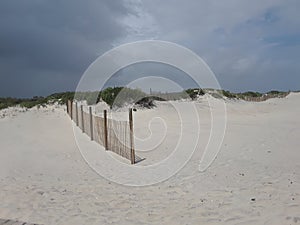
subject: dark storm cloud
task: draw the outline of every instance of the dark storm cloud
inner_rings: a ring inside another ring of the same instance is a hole
[[[0,96],[14,95],[19,96],[41,95],[50,93],[54,91],[69,89],[74,89],[76,83],[86,68],[98,55],[111,48],[113,42],[119,38],[126,35],[126,29],[119,21],[128,14],[128,10],[120,1],[100,0],[77,1],[67,0],[61,1],[57,0],[45,1],[28,0],[28,1],[5,0],[0,2]]]
[[[63,0],[28,0],[24,1],[8,0],[0,0],[0,96],[21,96],[44,95],[59,91],[74,90],[81,76],[85,70],[97,57],[118,44],[145,39],[156,39],[174,42],[189,48],[203,58],[215,73],[220,83],[222,88],[237,91],[245,91],[249,90],[266,91],[272,89],[291,90],[300,89],[300,60],[299,29],[300,23],[299,10],[300,2],[296,0],[255,0],[251,1],[229,0],[224,1],[214,0],[191,0],[187,1],[161,0],[89,0],[85,1]],[[128,72],[135,73],[126,69],[110,80],[112,85],[125,84],[139,76],[130,76]],[[178,83],[189,86],[192,82],[179,76]],[[144,66],[142,70],[150,73],[153,69]],[[162,69],[157,71],[161,74],[172,73]]]

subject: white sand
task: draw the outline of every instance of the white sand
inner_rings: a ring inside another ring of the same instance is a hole
[[[238,101],[227,101],[228,120],[226,133],[219,155],[208,170],[202,173],[198,171],[200,158],[207,141],[210,127],[208,106],[203,100],[196,104],[201,117],[200,141],[196,151],[192,158],[182,170],[165,182],[145,187],[127,187],[110,182],[93,171],[82,158],[75,141],[71,122],[66,114],[64,107],[53,106],[46,109],[33,109],[26,112],[17,113],[12,109],[5,111],[5,115],[0,121],[0,218],[5,218],[44,224],[248,224],[300,224],[300,94],[291,93],[286,99],[271,99],[265,102],[253,103]],[[172,144],[178,135],[176,122],[177,116],[173,109],[165,103],[161,103],[156,109],[139,111],[134,114],[136,134],[143,138],[151,132],[143,127],[148,126],[145,122],[158,115],[166,119],[169,134],[155,151],[141,154],[147,158],[139,165],[147,165],[160,160],[168,155],[173,148]],[[158,121],[153,121],[151,129],[156,133],[165,131]],[[86,140],[86,145],[98,148],[101,155],[106,153],[95,143],[90,142],[86,136],[82,135],[82,141]],[[159,140],[159,136],[154,136],[150,144]],[[183,109],[186,102],[176,103]]]

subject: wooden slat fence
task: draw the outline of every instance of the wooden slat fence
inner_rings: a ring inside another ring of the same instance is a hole
[[[131,161],[131,165],[135,163],[137,159],[135,153],[134,145],[133,140],[133,130],[132,109],[129,110],[129,121],[118,121],[107,117],[107,112],[108,111],[104,110],[103,117],[93,114],[91,106],[84,106],[69,100],[67,103],[67,112],[70,117],[79,128],[93,140],[105,147],[106,150],[110,150],[123,157]]]

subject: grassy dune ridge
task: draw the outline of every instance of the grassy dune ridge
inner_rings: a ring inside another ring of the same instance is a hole
[[[112,107],[112,106],[121,107],[126,103],[136,103],[143,106],[150,106],[154,100],[158,100],[162,101],[167,100],[194,99],[207,93],[212,95],[213,97],[220,98],[241,99],[249,101],[263,101],[269,98],[284,97],[291,92],[275,91],[270,91],[266,93],[253,92],[251,91],[240,93],[235,93],[225,90],[205,89],[193,88],[185,90],[181,92],[174,92],[170,93],[166,92],[155,92],[148,94],[139,89],[133,89],[125,87],[109,87],[102,91],[84,92],[77,92],[76,95],[76,100],[80,101],[82,100],[86,100],[88,104],[93,104],[102,100]],[[55,102],[62,104],[66,104],[67,100],[74,100],[75,92],[62,92],[52,94],[46,97],[39,96],[35,96],[32,98],[11,98],[13,97],[0,98],[0,110],[6,108],[18,105],[25,108],[31,108],[35,106],[42,107],[46,107],[47,104]]]

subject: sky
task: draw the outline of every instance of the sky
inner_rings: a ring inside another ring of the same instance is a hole
[[[83,1],[65,0],[0,0],[0,96],[5,97],[9,96],[18,97],[44,96],[55,92],[74,91],[83,73],[93,61],[110,49],[129,42],[144,40],[162,40],[176,43],[192,50],[204,60],[214,73],[219,82],[222,89],[238,92],[243,91],[300,90],[300,0],[189,0],[114,0],[87,0]],[[128,73],[137,78],[144,65],[139,65],[121,71],[110,79],[110,85],[121,85],[129,82]],[[177,77],[172,80],[185,87],[192,86],[192,82],[178,73]],[[155,66],[151,69],[148,64],[144,66],[144,71],[159,71],[163,74],[167,74],[175,70]]]

